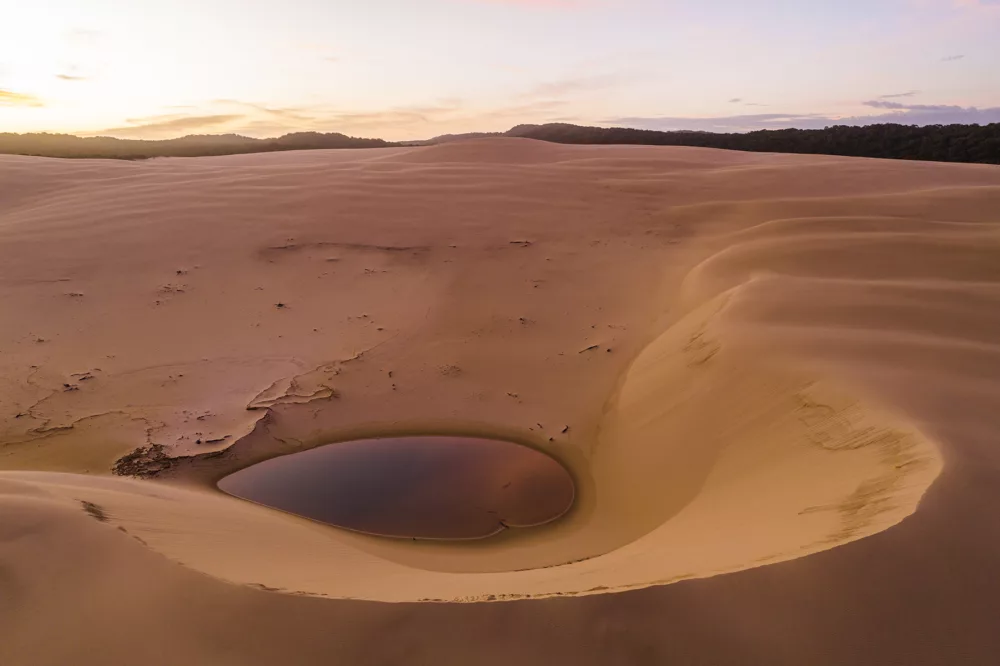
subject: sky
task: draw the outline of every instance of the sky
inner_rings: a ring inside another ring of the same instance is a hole
[[[339,131],[350,135],[402,140],[473,131],[502,131],[521,123],[564,122],[601,126],[732,131],[787,127],[816,128],[835,124],[1000,122],[1000,0],[0,0],[0,132],[56,132],[144,139],[233,132],[261,137],[296,131]]]

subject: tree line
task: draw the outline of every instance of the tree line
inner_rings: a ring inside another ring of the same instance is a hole
[[[585,127],[567,124],[523,125],[514,128],[506,134],[568,144],[629,144],[703,147],[758,152],[823,154],[860,157],[1000,164],[1000,122],[987,125],[939,125],[915,126],[896,124],[879,124],[864,126],[834,126],[817,130],[782,129],[753,131],[746,133],[721,133],[678,131],[669,132],[624,128]]]
[[[383,140],[351,137],[338,133],[298,132],[271,139],[256,139],[235,134],[213,135],[191,135],[175,139],[158,140],[121,139],[109,137],[81,137],[65,134],[38,133],[26,134],[0,133],[0,153],[48,157],[81,158],[145,159],[156,157],[184,157],[222,155],[309,149],[386,147],[394,144]]]
[[[565,144],[629,144],[702,147],[759,152],[824,154],[861,157],[1000,164],[1000,123],[985,125],[943,125],[913,126],[897,124],[880,124],[865,126],[834,126],[818,130],[783,129],[754,131],[746,133],[721,133],[590,127],[560,124],[520,125],[502,134],[449,135],[423,142],[403,144],[376,139],[351,137],[338,133],[299,132],[269,139],[255,139],[234,134],[216,135],[194,135],[168,140],[141,140],[104,137],[80,137],[63,134],[22,134],[0,133],[0,153],[54,157],[138,159],[157,157],[185,157],[312,149],[387,147],[405,145],[424,145],[484,136],[524,137]]]

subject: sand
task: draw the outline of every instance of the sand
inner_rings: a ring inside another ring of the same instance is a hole
[[[0,635],[0,664],[205,663],[694,663],[698,664],[993,663],[1000,588],[992,569],[1000,552],[995,406],[1000,368],[1000,172],[995,167],[744,153],[684,148],[560,146],[519,139],[488,139],[430,147],[306,152],[130,162],[0,157]],[[555,525],[470,544],[399,542],[343,532],[222,495],[213,484],[227,473],[277,455],[359,436],[430,433],[499,436],[543,450],[567,465],[578,484],[577,506]]]

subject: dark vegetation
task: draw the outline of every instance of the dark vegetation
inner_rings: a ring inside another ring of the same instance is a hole
[[[145,159],[155,157],[185,157],[252,153],[307,149],[386,147],[394,144],[378,139],[356,138],[337,133],[300,132],[269,139],[255,139],[234,134],[216,135],[191,135],[169,140],[139,140],[104,137],[79,137],[71,135],[42,133],[30,134],[0,133],[0,153],[52,157],[85,158]]]
[[[636,129],[588,127],[566,124],[520,125],[504,133],[479,133],[443,136],[420,142],[394,143],[378,139],[356,138],[337,133],[299,132],[271,139],[255,139],[233,134],[219,135],[195,135],[163,141],[118,139],[105,137],[84,138],[62,134],[19,134],[0,133],[0,153],[55,157],[138,159],[166,156],[177,157],[234,154],[309,149],[389,147],[400,145],[429,145],[458,140],[497,136],[524,137],[565,144],[629,144],[704,147],[759,152],[824,154],[863,157],[1000,164],[1000,122],[988,125],[932,125],[923,127],[897,124],[880,124],[865,126],[834,126],[819,130],[781,129],[729,134],[685,131],[668,132]]]
[[[505,134],[567,144],[630,144],[704,147],[759,152],[824,154],[848,156],[954,162],[966,162],[1000,164],[1000,123],[985,125],[933,125],[920,127],[896,124],[880,124],[865,126],[834,126],[819,130],[763,130],[746,133],[667,132],[622,128],[583,127],[569,124],[523,125],[514,128]]]

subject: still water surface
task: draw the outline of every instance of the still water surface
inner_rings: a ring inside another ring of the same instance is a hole
[[[534,527],[554,520],[565,514],[573,503],[575,490],[571,476],[559,462],[533,449],[503,441],[463,437],[419,436],[370,439],[332,444],[262,462],[223,478],[217,486],[228,494],[339,527],[382,536],[435,539],[477,539],[491,536],[508,528]]]

